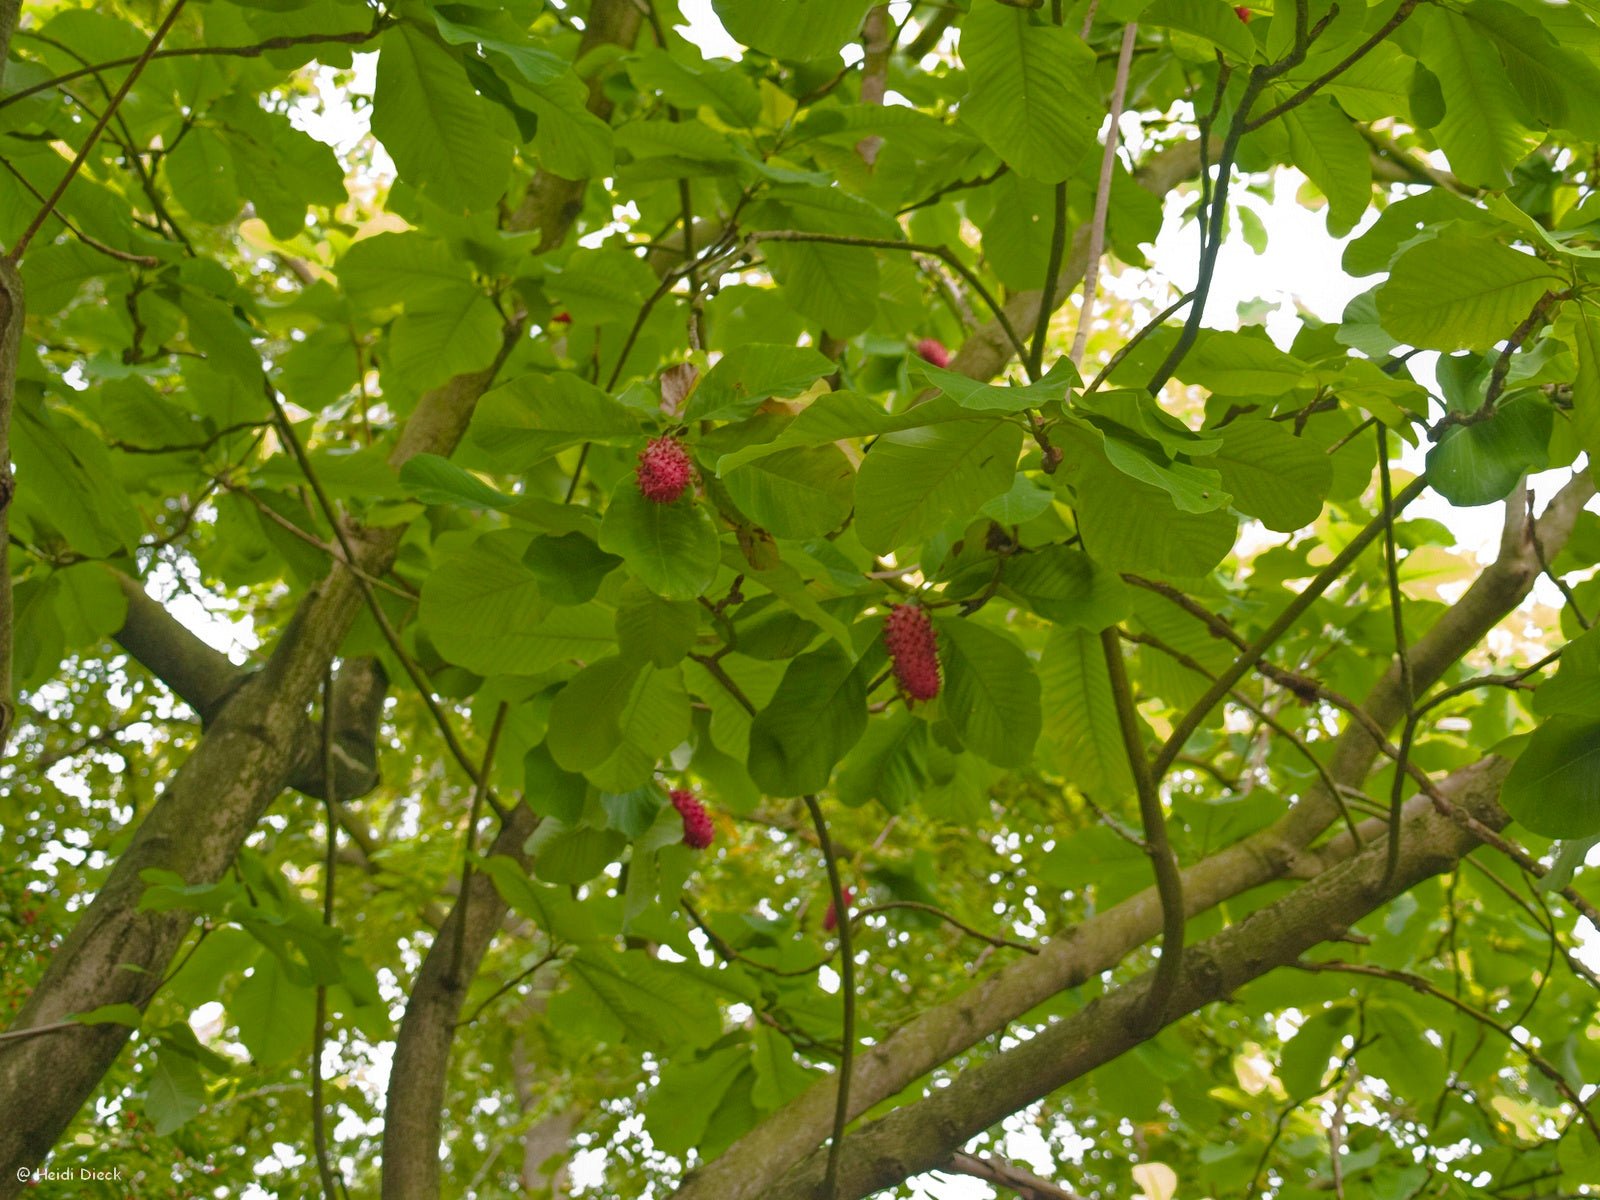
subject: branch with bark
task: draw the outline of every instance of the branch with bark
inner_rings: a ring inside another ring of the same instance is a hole
[[[120,1002],[144,1009],[191,924],[189,914],[140,912],[144,869],[172,870],[190,884],[217,881],[276,796],[290,783],[306,731],[306,715],[327,669],[365,603],[353,573],[336,564],[306,595],[263,666],[234,688],[216,711],[196,749],[175,775],[54,957],[13,1026],[21,1030],[64,1021],[73,1014]],[[18,1168],[38,1166],[98,1083],[130,1035],[126,1025],[73,1026],[0,1046],[0,1198],[14,1194]],[[495,378],[499,364],[454,378],[421,396],[388,461],[394,469],[421,452],[449,456],[464,434],[476,403]],[[583,183],[538,173],[510,224],[518,230],[541,229],[544,249],[560,242],[578,215]],[[630,46],[642,17],[628,0],[598,0],[589,13],[584,50],[609,42]],[[354,566],[372,576],[387,572],[398,551],[404,527],[349,530]],[[590,80],[590,110],[607,116],[611,107],[598,78]],[[57,1084],[43,1095],[30,1082],[49,1075]]]
[[[1035,1036],[968,1069],[920,1101],[896,1109],[845,1138],[839,1172],[839,1200],[854,1200],[946,1163],[966,1141],[1013,1113],[1113,1060],[1144,1039],[1135,1029],[1137,1015],[1149,1009],[1153,975],[1147,974],[1106,994],[1076,1013],[1038,1031]],[[1380,843],[1372,845],[1290,894],[1187,950],[1181,975],[1160,1006],[1175,1019],[1222,999],[1278,967],[1291,965],[1322,943],[1339,938],[1357,922],[1423,880],[1445,872],[1480,843],[1460,826],[1437,813],[1425,799],[1409,804],[1404,848],[1396,873],[1384,885],[1386,848]],[[1456,803],[1495,829],[1507,823],[1496,796],[1509,764],[1491,757],[1455,773],[1442,784]],[[813,1200],[826,1157],[818,1150],[762,1194],[772,1200]]]

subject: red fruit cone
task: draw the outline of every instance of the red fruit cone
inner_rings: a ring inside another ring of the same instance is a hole
[[[671,802],[682,818],[683,830],[683,844],[695,849],[704,849],[710,846],[714,837],[714,826],[703,804],[688,789],[674,789],[669,794]]]
[[[943,368],[947,366],[950,360],[950,354],[947,348],[938,340],[934,338],[924,338],[916,345],[916,353],[925,361],[937,367]]]
[[[926,611],[915,605],[891,606],[885,625],[884,640],[890,656],[895,676],[904,694],[913,701],[931,700],[938,695],[941,686],[936,635]]]
[[[667,436],[651,440],[640,454],[636,474],[639,490],[644,498],[655,503],[665,504],[674,502],[680,498],[689,485],[693,471],[689,455],[681,443],[674,437]]]

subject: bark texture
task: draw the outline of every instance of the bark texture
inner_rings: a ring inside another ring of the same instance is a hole
[[[440,1194],[441,1117],[451,1049],[465,996],[508,909],[489,876],[475,871],[435,937],[412,987],[398,1036],[386,1103],[383,1144],[382,1197],[386,1200],[435,1200]],[[526,867],[528,859],[522,848],[539,819],[525,803],[516,806],[489,850],[489,856],[507,855]]]
[[[856,1200],[946,1162],[966,1141],[1011,1114],[1122,1055],[1146,1037],[1139,1023],[1153,975],[1146,974],[1037,1033],[1034,1037],[963,1072],[921,1101],[894,1111],[845,1138],[836,1200]],[[1199,1010],[1349,929],[1353,924],[1425,879],[1447,871],[1480,843],[1421,797],[1408,803],[1399,868],[1385,886],[1385,846],[1380,840],[1285,897],[1185,951],[1183,970],[1165,1006],[1165,1024]],[[1491,757],[1453,774],[1440,789],[1470,814],[1497,831],[1509,821],[1496,800],[1509,764]],[[826,1155],[818,1149],[775,1186],[762,1193],[769,1200],[818,1200]]]

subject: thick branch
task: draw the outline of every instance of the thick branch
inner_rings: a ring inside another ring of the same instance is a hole
[[[106,1004],[127,1003],[143,1009],[189,926],[188,913],[150,913],[137,910],[144,887],[140,872],[151,867],[174,871],[190,883],[212,882],[221,876],[268,806],[288,782],[305,729],[306,713],[325,671],[365,603],[352,573],[336,565],[305,597],[263,670],[250,676],[230,698],[137,831],[90,907],[82,914],[13,1025],[20,1030],[53,1023]],[[130,1031],[123,1025],[80,1026],[0,1045],[0,1198],[16,1194],[16,1168],[38,1165],[119,1053]],[[460,376],[422,396],[389,460],[395,467],[422,451],[449,456],[464,433],[477,399],[493,380],[493,368]],[[539,175],[517,217],[544,230],[547,245],[559,242],[579,212],[582,185]],[[639,9],[626,0],[596,0],[589,13],[584,50],[607,39],[630,46],[640,23]],[[405,527],[353,531],[356,566],[373,576],[385,573],[397,552]],[[591,110],[610,112],[597,80],[591,80]],[[46,1075],[57,1082],[45,1095],[34,1084]],[[536,196],[558,197],[553,206],[534,203]]]
[[[1115,965],[1162,930],[1161,904],[1151,887],[1094,916],[1047,945],[1037,957],[1015,962],[903,1025],[858,1057],[852,1081],[852,1117],[890,1096],[1062,990],[1073,988]],[[1308,855],[1307,847],[1340,815],[1337,799],[1316,787],[1277,822],[1185,869],[1181,875],[1185,914],[1191,918],[1235,896],[1295,872]],[[831,1125],[832,1090],[823,1080],[763,1122],[714,1161],[687,1178],[675,1200],[751,1200],[761,1197],[784,1169],[824,1141]],[[1410,650],[1415,686],[1425,690],[1526,597],[1539,570],[1526,535],[1509,526],[1501,556]],[[1364,727],[1351,726],[1335,744],[1327,772],[1339,786],[1360,786],[1381,750]],[[1541,518],[1539,539],[1552,557],[1569,537],[1576,515],[1594,490],[1582,475],[1567,485]],[[1386,730],[1403,716],[1397,674],[1392,670],[1364,699],[1362,707]]]
[[[385,1111],[382,1187],[382,1200],[437,1200],[440,1194],[439,1155],[442,1108],[451,1050],[464,999],[508,908],[488,874],[475,872],[432,942],[412,988],[398,1034]],[[489,856],[506,855],[526,867],[528,859],[522,847],[539,820],[527,804],[519,804],[511,813],[489,851]]]
[[[1147,975],[1096,1000],[1076,1014],[1046,1027],[1015,1048],[994,1054],[918,1102],[901,1107],[846,1138],[839,1177],[841,1198],[861,1198],[946,1162],[967,1140],[1031,1103],[1120,1056],[1144,1039],[1131,1029],[1135,1015],[1147,1006],[1152,976]],[[1320,943],[1338,937],[1365,916],[1423,880],[1448,870],[1479,842],[1424,801],[1413,803],[1406,824],[1405,850],[1393,879],[1383,888],[1385,848],[1377,844],[1186,952],[1182,976],[1164,1007],[1172,1014],[1191,1014],[1278,967],[1291,964]],[[1495,801],[1508,764],[1493,757],[1457,772],[1446,784],[1460,805],[1496,828],[1508,820]],[[824,1165],[820,1151],[763,1194],[770,1200],[811,1200]]]

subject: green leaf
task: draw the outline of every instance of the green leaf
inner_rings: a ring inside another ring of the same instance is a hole
[[[823,326],[834,336],[849,338],[870,326],[876,314],[880,275],[874,249],[803,241],[771,241],[762,243],[773,279],[779,284],[785,298],[795,310]]]
[[[764,399],[775,396],[794,396],[836,368],[833,362],[811,348],[779,345],[748,344],[731,348],[700,382],[691,396],[683,418],[689,422],[700,420],[737,420],[752,414]]]
[[[1214,459],[1224,487],[1232,494],[1235,509],[1260,519],[1268,529],[1291,533],[1313,522],[1319,515],[1333,480],[1331,458],[1314,442],[1292,435],[1282,422],[1244,418],[1231,422],[1221,430],[1223,446]]]
[[[569,826],[576,825],[581,818],[589,784],[581,773],[564,771],[555,761],[545,741],[527,752],[524,758],[524,783],[527,803],[539,815],[553,818]]]
[[[567,971],[575,992],[613,1018],[629,1038],[676,1048],[706,1046],[721,1033],[721,1021],[714,1001],[679,968],[652,959],[642,951],[611,952],[585,949],[572,958]]]
[[[442,559],[423,586],[417,619],[443,657],[480,675],[535,675],[569,659],[589,660],[611,651],[615,639],[609,614],[595,608],[552,607],[542,598],[537,576],[520,561],[527,537],[513,531],[491,533]]]
[[[1002,576],[1002,587],[1022,598],[1038,615],[1058,624],[1095,633],[1125,618],[1131,611],[1129,588],[1114,574],[1103,569],[1080,550],[1054,544],[1007,560]]]
[[[600,527],[599,541],[600,548],[620,556],[635,578],[652,591],[668,600],[693,600],[704,594],[714,580],[719,564],[719,540],[709,513],[689,495],[667,505],[645,499],[632,476],[626,477],[615,487]]]
[[[234,158],[227,141],[208,125],[196,123],[160,162],[174,195],[188,212],[198,220],[215,225],[227,224],[238,214],[242,206],[235,175]]]
[[[615,793],[641,787],[650,781],[659,762],[688,737],[691,725],[691,703],[684,688],[681,670],[675,667],[663,669],[647,664],[639,673],[617,719],[618,743],[606,760],[585,771],[589,778],[599,786]]]
[[[755,715],[749,730],[748,770],[755,783],[771,796],[790,797],[819,792],[826,788],[834,767],[863,735],[867,722],[865,687],[854,662],[836,645],[829,643],[819,650],[792,658],[771,701]]]
[[[587,442],[614,445],[643,441],[637,417],[604,392],[569,372],[550,375],[523,375],[489,391],[477,403],[469,433],[472,442],[499,465],[511,470],[524,470],[563,449]]]
[[[999,420],[957,421],[889,434],[878,439],[864,459],[856,480],[856,530],[864,547],[882,554],[922,540],[1011,487],[1024,434],[1018,426]]]
[[[1444,104],[1442,117],[1432,123],[1432,130],[1456,175],[1468,184],[1498,191],[1511,183],[1511,170],[1535,148],[1541,138],[1527,124],[1529,114],[1501,60],[1497,47],[1463,14],[1431,6],[1420,10],[1412,20],[1418,32],[1417,52],[1423,65],[1437,78]]]
[[[1103,470],[1090,470],[1083,480],[1074,479],[1079,530],[1088,553],[1103,567],[1175,578],[1192,578],[1207,575],[1231,550],[1237,530],[1236,519],[1225,511],[1185,512],[1174,508],[1166,493],[1128,477]]]
[[[717,1051],[697,1062],[671,1064],[661,1069],[659,1083],[652,1089],[644,1107],[644,1122],[655,1148],[666,1154],[681,1156],[698,1144],[718,1104],[749,1061],[745,1047],[734,1045]]]
[[[251,975],[236,988],[227,1006],[228,1013],[238,1027],[240,1040],[257,1063],[263,1065],[278,1064],[298,1055],[310,1045],[314,1012],[315,992],[290,980],[277,955],[264,950],[256,960]]]
[[[1572,422],[1579,444],[1588,455],[1591,477],[1595,477],[1600,460],[1600,309],[1585,300],[1571,307],[1571,317],[1563,320],[1563,327],[1570,330],[1567,339],[1574,347],[1577,366],[1572,385]]]
[[[963,23],[959,50],[968,75],[968,91],[960,106],[961,117],[1007,164],[1024,176],[1051,184],[1068,179],[1093,142],[1104,112],[1095,73],[1095,55],[1085,43],[1066,28],[1038,23],[1027,9],[991,3],[976,5]]]
[[[1048,639],[1039,670],[1045,720],[1044,737],[1057,769],[1066,779],[1091,796],[1113,798],[1131,793],[1132,779],[1120,729],[1103,649],[1097,635],[1080,629],[1056,629]]]
[[[836,793],[841,801],[853,807],[876,799],[892,812],[899,812],[917,803],[928,786],[929,727],[927,723],[906,709],[901,709],[884,719],[869,721],[865,733],[844,760],[836,785]]]
[[[383,33],[372,112],[372,130],[393,159],[401,179],[446,208],[457,211],[490,208],[507,186],[512,144],[500,110],[484,106],[455,58],[413,25],[402,23]]]
[[[552,820],[541,824],[530,840],[528,849],[533,858],[533,870],[539,879],[547,883],[576,886],[593,879],[609,864],[619,858],[627,844],[627,835],[617,830],[588,827],[565,828]]]
[[[503,509],[515,505],[516,498],[506,495],[449,460],[435,454],[421,453],[410,458],[401,466],[400,480],[414,498],[428,504],[454,504],[477,509]]]
[[[355,241],[337,262],[340,288],[361,311],[368,313],[379,313],[400,306],[413,311],[431,311],[465,306],[478,292],[468,265],[441,241],[417,230],[399,233],[382,233]]]
[[[855,475],[848,457],[835,445],[812,448],[796,448],[770,455],[728,473],[721,480],[740,511],[779,538],[818,538],[841,526],[851,514]]]
[[[624,657],[649,659],[656,667],[669,667],[683,660],[692,647],[699,626],[700,608],[692,602],[663,600],[639,586],[618,605],[615,622],[618,645]]]
[[[1395,261],[1389,281],[1377,291],[1378,313],[1384,329],[1402,342],[1420,348],[1449,351],[1489,349],[1526,318],[1545,292],[1561,287],[1561,279],[1540,259],[1485,239],[1452,232],[1414,246]]]
[[[967,618],[938,621],[940,658],[944,670],[943,709],[967,749],[998,766],[1019,767],[1029,762],[1041,730],[1040,683],[1032,660],[1013,640]]]
[[[1541,397],[1529,395],[1500,404],[1489,420],[1448,428],[1427,456],[1427,477],[1431,486],[1455,506],[1472,506],[1492,503],[1507,497],[1525,473],[1544,469],[1549,463],[1548,449],[1553,425],[1553,411]]]
[[[572,677],[553,701],[549,716],[548,748],[554,761],[565,771],[582,772],[601,765],[621,743],[619,721],[641,669],[639,662],[611,656],[589,664]]]
[[[139,539],[143,524],[125,489],[120,486],[105,447],[79,425],[64,418],[48,418],[41,407],[20,402],[15,406],[10,430],[12,455],[16,468],[16,491],[11,508],[14,534],[20,525],[37,532],[27,540],[44,544],[55,540],[47,531],[57,532],[73,550],[91,557],[108,557],[131,547]]]
[[[1217,0],[1157,0],[1144,8],[1138,19],[1144,24],[1162,26],[1199,37],[1237,61],[1248,62],[1256,53],[1256,46],[1247,26],[1240,21],[1230,5]],[[1211,59],[1213,52],[1208,51],[1202,58]]]
[[[184,1125],[198,1113],[205,1103],[208,1094],[194,1058],[163,1048],[152,1067],[145,1097],[145,1110],[152,1122],[155,1136],[166,1137]]]
[[[1314,1095],[1329,1069],[1335,1048],[1346,1032],[1352,1013],[1350,1007],[1339,1005],[1320,1010],[1310,1015],[1284,1047],[1276,1073],[1290,1097],[1301,1102]]]
[[[1559,714],[1539,726],[1513,765],[1501,789],[1500,802],[1512,817],[1531,831],[1550,838],[1578,839],[1600,834],[1600,719]]]
[[[807,1089],[816,1077],[801,1066],[793,1044],[783,1033],[766,1025],[757,1024],[751,1034],[752,1039],[751,1054],[756,1078],[751,1097],[756,1106],[764,1111],[777,1109]]]
[[[845,44],[856,41],[871,0],[805,0],[801,3],[773,4],[766,0],[714,0],[714,9],[729,34],[745,45],[782,59],[808,60],[834,54]]]
[[[1082,381],[1069,359],[1061,358],[1044,377],[1034,384],[997,387],[958,373],[921,362],[914,369],[962,408],[974,411],[1014,413],[1065,400],[1071,387],[1081,385]]]
[[[1367,208],[1372,196],[1371,147],[1331,99],[1317,98],[1286,113],[1284,119],[1289,134],[1290,154],[1293,161],[1329,200],[1328,230],[1335,236],[1344,236],[1350,232]]]

